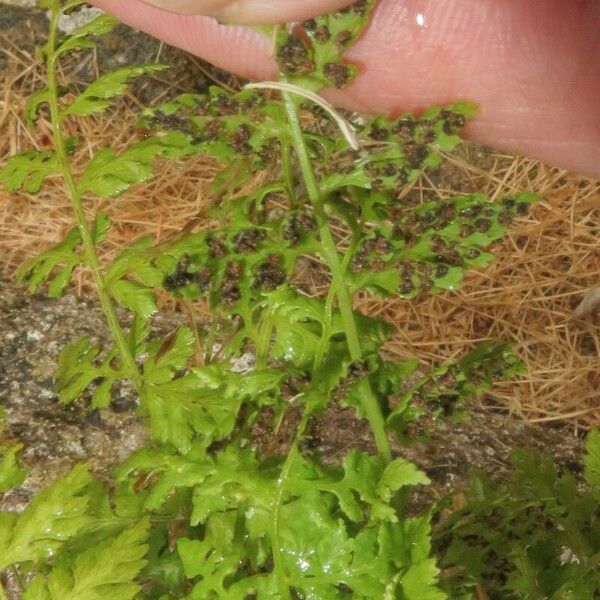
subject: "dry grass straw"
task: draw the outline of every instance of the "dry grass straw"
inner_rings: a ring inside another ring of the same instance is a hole
[[[523,378],[498,384],[486,399],[489,406],[512,413],[531,422],[567,421],[576,429],[600,424],[600,330],[593,319],[577,320],[572,314],[587,290],[600,284],[600,183],[573,176],[531,160],[494,154],[467,146],[464,155],[454,159],[452,181],[458,176],[463,188],[482,189],[492,198],[509,196],[520,190],[532,190],[540,193],[544,200],[536,205],[529,216],[514,223],[505,240],[493,248],[498,259],[482,272],[469,274],[461,291],[414,302],[394,301],[388,303],[364,297],[359,306],[368,313],[380,315],[396,325],[396,333],[386,349],[396,359],[417,356],[427,363],[441,363],[446,359],[459,356],[481,341],[513,340],[515,352],[525,363],[526,373]],[[450,191],[425,179],[416,186],[415,193],[430,197]]]
[[[386,350],[397,358],[419,357],[424,363],[435,364],[462,354],[479,342],[490,340],[515,340],[515,351],[526,364],[526,375],[520,380],[500,383],[488,398],[489,405],[531,421],[568,421],[576,429],[600,423],[600,351],[599,328],[591,321],[574,320],[573,309],[588,289],[600,285],[600,185],[523,158],[502,155],[468,145],[435,179],[425,177],[409,192],[427,200],[453,192],[483,190],[492,198],[510,195],[519,190],[533,190],[545,197],[529,216],[515,223],[505,241],[495,248],[498,260],[482,273],[469,274],[462,291],[415,302],[359,299],[360,309],[385,318],[396,325],[396,332]],[[199,227],[207,224],[202,219],[203,210],[214,201],[208,187],[219,167],[207,158],[160,164],[151,184],[134,188],[117,200],[87,203],[90,215],[99,209],[107,211],[115,224],[103,258],[107,260],[141,234],[152,234],[159,241],[176,234],[194,219],[200,218]],[[60,240],[74,222],[62,182],[56,177],[38,195],[0,193],[0,270],[10,276],[21,262]],[[48,123],[40,119],[33,134],[26,129],[21,116],[26,96],[42,82],[30,55],[6,39],[0,45],[9,62],[2,81],[0,104],[0,157],[48,143]],[[84,142],[73,160],[77,169],[100,147],[124,148],[138,134],[132,126],[136,108],[132,99],[126,99],[109,115],[81,121],[71,133]],[[90,277],[83,271],[74,280],[78,293],[90,292]]]

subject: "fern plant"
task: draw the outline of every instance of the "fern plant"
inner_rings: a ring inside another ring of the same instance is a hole
[[[567,598],[591,600],[600,594],[600,479],[600,431],[594,430],[587,437],[584,476],[585,487],[570,473],[560,473],[550,459],[537,453],[515,449],[512,454],[513,470],[510,481],[504,484],[493,483],[484,473],[474,473],[469,484],[455,510],[449,510],[450,498],[439,507],[434,542],[446,575],[442,584],[451,597],[487,597],[491,599],[545,598],[552,600]]]
[[[58,62],[67,51],[94,48],[94,38],[109,31],[115,22],[106,15],[60,39],[56,26],[61,13],[78,8],[80,1],[43,0],[52,17],[45,52],[48,86],[32,97],[26,110],[30,122],[47,106],[52,121],[54,149],[13,156],[0,176],[7,189],[36,192],[50,174],[63,177],[77,223],[62,242],[20,267],[18,278],[34,292],[47,283],[50,296],[63,294],[75,268],[90,268],[114,344],[106,349],[84,337],[61,351],[55,387],[60,403],[72,403],[93,385],[92,407],[105,409],[118,380],[132,382],[152,433],[152,443],[118,467],[110,491],[93,480],[81,465],[36,498],[22,514],[0,513],[0,567],[18,575],[25,599],[169,599],[211,600],[374,599],[436,600],[448,597],[438,583],[439,570],[431,551],[430,513],[408,517],[405,508],[413,487],[429,483],[417,467],[392,454],[390,436],[404,437],[407,424],[425,411],[448,415],[499,378],[519,373],[520,364],[505,345],[484,345],[461,359],[426,373],[415,361],[396,363],[386,359],[381,350],[391,326],[353,310],[359,292],[405,298],[457,289],[466,270],[484,267],[493,257],[489,250],[515,216],[524,214],[535,197],[527,192],[492,203],[482,195],[460,196],[413,206],[402,191],[425,170],[435,168],[460,141],[459,132],[475,109],[467,102],[433,108],[418,116],[361,118],[341,114],[315,93],[324,86],[346,87],[357,71],[341,57],[365,29],[375,2],[361,0],[345,10],[303,23],[300,29],[279,27],[272,31],[281,80],[251,85],[236,94],[217,87],[202,95],[186,94],[142,113],[139,124],[156,133],[118,153],[109,148],[99,150],[78,176],[68,160],[76,142],[65,137],[63,123],[106,110],[130,79],[165,68],[157,65],[128,67],[102,76],[75,98],[59,95]],[[226,166],[214,185],[221,198],[212,215],[219,226],[158,244],[144,236],[103,267],[97,251],[110,233],[111,222],[102,212],[88,222],[84,208],[87,197],[113,198],[151,177],[154,160],[208,154]],[[336,467],[329,467],[302,443],[309,423],[333,403],[351,408],[370,424],[376,454],[350,450]],[[204,296],[214,315],[205,339],[193,328],[183,327],[163,339],[151,339],[149,326],[159,289],[192,302]],[[252,435],[257,421],[268,422],[275,436],[285,418],[296,426],[283,455],[270,454]],[[24,476],[16,459],[18,448],[7,448],[0,464],[0,490],[19,484]],[[328,284],[324,297],[307,294],[298,274],[308,260]],[[267,183],[241,198],[230,196],[258,170],[269,170]],[[256,362],[242,374],[231,361],[249,350]],[[118,305],[135,315],[128,331],[119,320]],[[202,364],[192,360],[199,344],[204,349]]]

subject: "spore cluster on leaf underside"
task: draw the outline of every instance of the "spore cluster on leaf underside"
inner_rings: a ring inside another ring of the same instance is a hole
[[[353,151],[332,122],[318,110],[304,109],[303,132],[315,169],[325,212],[351,244],[342,247],[348,266],[348,277],[357,286],[382,294],[397,294],[408,299],[422,291],[456,290],[466,269],[485,266],[493,257],[486,249],[503,236],[505,227],[516,217],[525,214],[534,197],[523,193],[492,204],[482,195],[458,196],[413,206],[402,193],[424,170],[439,167],[443,152],[452,150],[459,142],[459,131],[474,109],[466,103],[431,110],[420,116],[406,115],[396,119],[361,119],[356,128],[363,147]],[[237,293],[218,296],[221,288],[239,288],[230,281],[245,280],[253,290],[270,290],[292,279],[298,260],[309,255],[320,260],[320,239],[313,205],[302,190],[292,198],[283,180],[274,179],[249,195],[214,210],[224,227],[197,237],[196,248],[190,248],[164,282],[169,289],[187,288],[185,294],[208,293],[214,303],[223,298],[229,306],[242,299]],[[220,159],[230,161],[249,177],[251,171],[266,168],[277,171],[281,143],[290,143],[280,104],[258,93],[247,91],[234,96],[215,87],[208,98],[185,96],[144,114],[143,125],[163,129],[166,121],[188,136],[192,144]],[[257,161],[246,157],[247,149],[239,147],[239,129]]]

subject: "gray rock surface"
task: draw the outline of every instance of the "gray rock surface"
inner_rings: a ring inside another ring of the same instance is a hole
[[[13,6],[26,7],[34,7],[36,4],[36,0],[3,0],[3,3],[9,5]]]
[[[6,410],[6,433],[10,438],[23,444],[22,458],[31,474],[21,488],[6,496],[0,503],[0,509],[19,509],[35,493],[76,463],[88,461],[100,477],[107,477],[112,465],[119,462],[148,440],[148,432],[141,417],[136,414],[137,398],[129,385],[115,386],[110,410],[92,411],[87,396],[69,406],[60,406],[53,391],[54,375],[60,350],[67,344],[83,336],[89,336],[93,342],[109,345],[110,341],[101,310],[94,303],[78,300],[72,294],[56,300],[39,295],[29,297],[26,291],[9,282],[0,280],[0,403]],[[178,323],[176,315],[156,320],[156,328],[161,332],[170,332]]]

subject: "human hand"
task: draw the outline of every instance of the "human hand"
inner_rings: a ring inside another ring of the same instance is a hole
[[[352,3],[352,0],[142,0],[146,3],[175,13],[211,16],[218,19],[222,22],[230,22],[250,24],[258,24],[288,22],[306,19],[333,11]]]
[[[400,113],[460,99],[472,100],[481,107],[478,115],[467,128],[466,135],[476,141],[509,151],[525,154],[580,173],[600,177],[600,0],[469,0],[380,0],[371,24],[362,39],[347,53],[347,58],[360,66],[361,74],[345,91],[327,91],[324,95],[338,105],[368,113]],[[94,4],[115,14],[123,21],[235,73],[253,79],[272,79],[277,72],[268,41],[250,29],[220,25],[212,18],[191,13],[211,14],[221,20],[247,23],[300,20],[352,3],[342,0],[145,0],[92,0]],[[165,11],[157,6],[188,13],[184,15]]]

